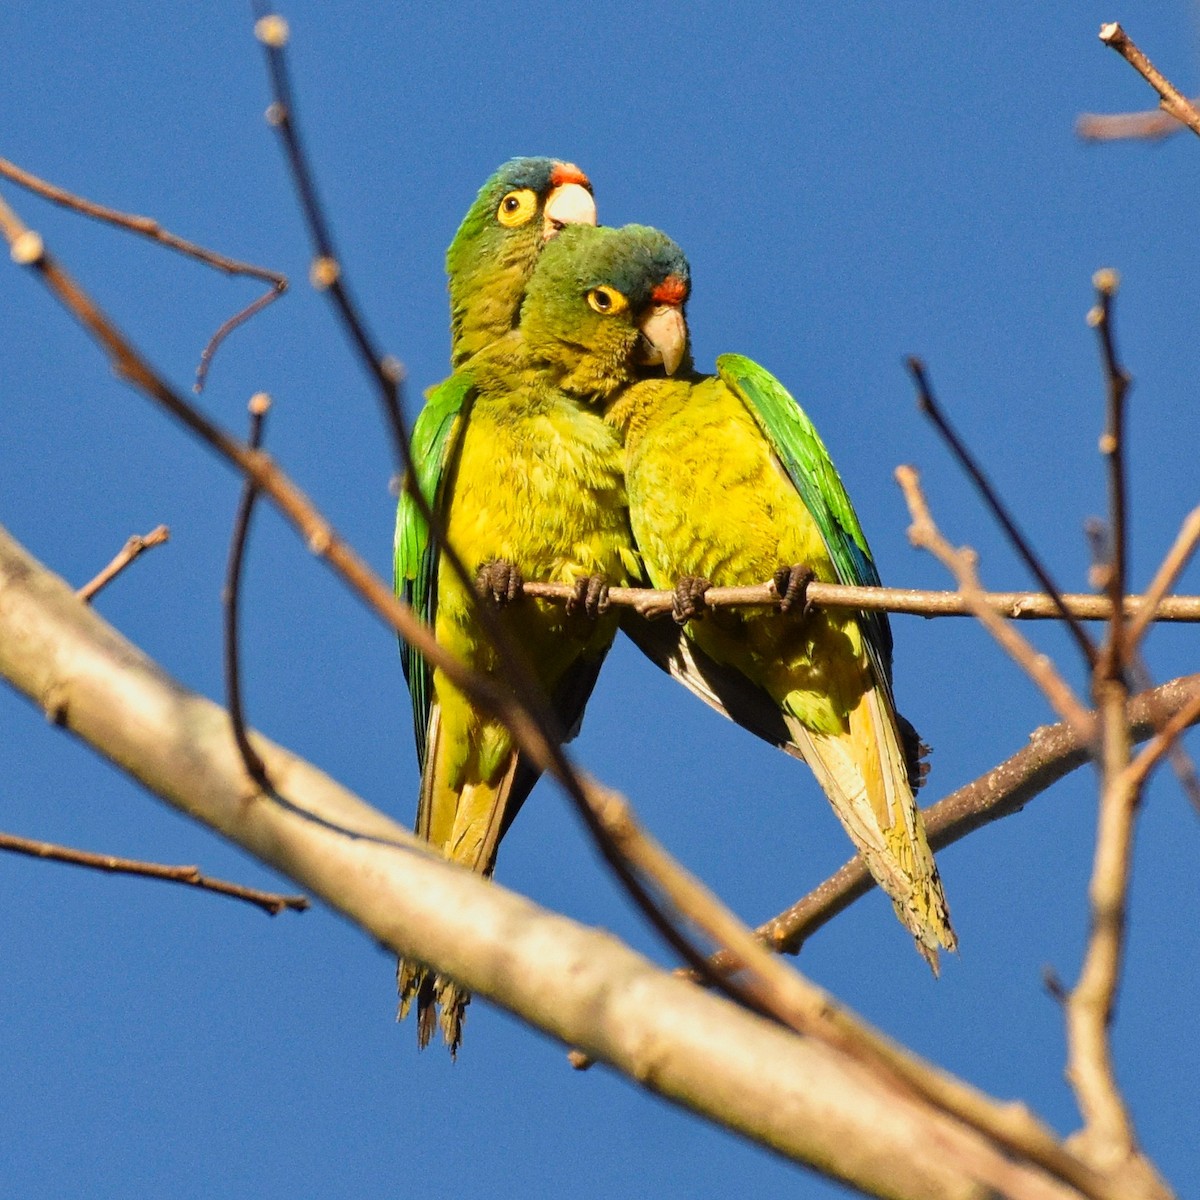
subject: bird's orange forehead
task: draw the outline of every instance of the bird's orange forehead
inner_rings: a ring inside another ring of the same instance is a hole
[[[670,275],[661,283],[655,287],[652,293],[652,299],[660,304],[679,305],[686,299],[688,290],[687,282],[678,275]]]
[[[586,174],[573,164],[559,162],[554,165],[549,181],[554,188],[566,184],[577,184],[591,190],[591,184]]]

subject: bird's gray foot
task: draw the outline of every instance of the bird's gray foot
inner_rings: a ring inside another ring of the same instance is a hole
[[[688,621],[703,616],[706,609],[705,594],[713,585],[711,580],[701,576],[684,576],[679,579],[675,586],[672,604],[672,616],[676,623],[683,625]]]
[[[773,583],[779,599],[779,610],[785,613],[795,610],[803,617],[807,617],[811,610],[807,595],[808,586],[814,580],[815,575],[811,568],[802,564],[780,567],[773,576]]]
[[[575,594],[566,602],[566,610],[571,616],[582,610],[587,617],[594,620],[609,609],[609,585],[602,575],[592,575],[578,581],[575,586]]]
[[[485,563],[480,567],[476,577],[476,590],[483,599],[498,608],[503,608],[518,598],[522,593],[523,579],[520,571],[514,564],[506,560],[496,559]]]

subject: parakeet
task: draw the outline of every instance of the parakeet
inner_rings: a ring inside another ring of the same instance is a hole
[[[578,167],[564,161],[543,158],[515,158],[502,165],[483,186],[461,224],[446,254],[451,310],[452,368],[460,365],[514,327],[525,289],[541,248],[567,224],[596,224],[597,214],[589,179]]]
[[[809,580],[878,586],[878,573],[850,499],[816,430],[790,394],[769,372],[739,354],[720,356],[714,377],[692,371],[683,320],[674,329],[680,343],[663,354],[686,364],[675,377],[657,372],[616,394],[606,413],[624,437],[631,523],[646,575],[657,588],[676,588],[676,613],[687,638],[667,660],[628,619],[623,626],[647,652],[711,704],[808,763],[864,860],[936,973],[938,949],[956,947],[943,890],[913,794],[923,772],[918,737],[896,714],[892,685],[892,639],[886,614],[833,609],[808,612],[796,602]],[[786,613],[747,609],[704,611],[703,594],[708,587],[757,583],[774,578]]]
[[[513,329],[535,262],[544,245],[569,223],[596,224],[596,210],[588,177],[572,163],[544,157],[506,161],[484,184],[460,225],[445,257],[451,306],[451,363],[456,368]],[[426,404],[416,423],[411,444],[417,485],[445,519],[455,489],[451,478],[469,420],[468,404],[475,392],[469,379],[461,372],[428,392]],[[410,495],[404,491],[398,506],[395,543],[395,588],[429,622],[437,611],[440,556]],[[418,762],[425,778],[434,682],[427,664],[401,640],[401,661],[412,698]],[[420,1044],[428,1043],[434,1017],[433,996],[443,982],[429,980],[417,965],[401,961],[398,971],[402,1018],[418,991]],[[432,820],[432,798],[423,785],[418,808],[417,832],[444,848],[445,828]],[[458,856],[480,871],[490,871],[501,830],[499,823],[474,851],[461,850]],[[505,829],[534,781],[524,781],[496,807]],[[449,1006],[460,1014],[451,1021],[456,1046],[465,996],[452,992]]]
[[[616,614],[603,612],[603,585],[626,583],[638,577],[622,477],[622,450],[616,429],[602,417],[601,405],[614,390],[633,379],[638,364],[654,361],[656,289],[675,268],[651,252],[635,253],[639,238],[630,232],[573,224],[543,249],[522,305],[520,327],[480,350],[429,398],[427,426],[418,429],[419,485],[446,525],[448,540],[471,571],[549,697],[565,736],[573,737],[616,629]],[[500,839],[536,780],[536,771],[520,756],[503,724],[478,710],[441,675],[410,652],[408,666],[422,766],[418,832],[456,861],[490,874]],[[460,581],[437,551],[410,500],[400,506],[396,543],[396,576],[406,597],[434,628],[438,641],[484,675],[500,678],[497,659]],[[421,1044],[429,1041],[438,1004],[441,1029],[453,1052],[459,1044],[466,993],[406,961],[399,972],[402,1013],[416,1000]],[[574,583],[580,600],[572,606],[519,598],[520,578]]]

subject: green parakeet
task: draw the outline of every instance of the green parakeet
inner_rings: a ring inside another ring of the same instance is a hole
[[[774,578],[787,609],[809,580],[878,586],[879,576],[853,507],[820,436],[792,396],[769,372],[741,355],[722,355],[714,377],[691,371],[684,322],[675,329],[680,344],[667,352],[687,364],[674,378],[656,373],[621,391],[608,407],[608,416],[624,437],[631,522],[645,572],[657,588],[677,588],[676,617],[685,624],[685,638],[668,657],[628,620],[623,625],[649,654],[712,705],[808,763],[861,855],[935,972],[938,948],[956,948],[945,897],[913,796],[922,774],[919,738],[896,713],[892,685],[892,639],[886,614],[835,609],[783,614],[750,609],[703,612],[706,587],[750,584]]]
[[[622,584],[637,578],[638,566],[628,522],[619,436],[602,415],[603,402],[654,356],[654,291],[674,268],[651,253],[632,254],[633,233],[573,224],[547,244],[529,281],[518,328],[480,350],[432,395],[417,436],[420,486],[445,523],[448,541],[478,578],[476,583],[527,660],[556,711],[565,737],[574,735],[616,629],[616,615],[603,612],[601,584]],[[481,711],[411,651],[407,657],[422,771],[417,831],[454,860],[490,874],[500,840],[537,778],[502,724]],[[396,576],[404,595],[434,628],[438,641],[484,675],[499,677],[498,661],[461,583],[439,554],[411,502],[401,502],[396,539]],[[448,981],[433,978],[417,963],[403,962],[400,969],[401,1012],[416,1001],[422,1045],[431,1037],[437,1005],[444,1037],[453,1051],[459,1045],[466,994]],[[520,578],[573,583],[580,601],[571,606],[516,597]]]
[[[514,329],[532,270],[544,245],[569,223],[596,224],[596,210],[588,177],[573,164],[550,158],[515,158],[501,165],[484,184],[459,227],[446,255],[451,314],[451,363],[456,368]],[[418,486],[445,519],[456,487],[452,478],[469,422],[469,405],[475,394],[471,379],[461,372],[427,392],[427,402],[415,425],[411,446]],[[395,544],[395,584],[397,593],[431,623],[437,611],[440,556],[410,495],[403,492],[398,507]],[[418,762],[425,779],[434,699],[433,677],[426,662],[401,641],[401,661],[412,698]],[[420,1044],[429,1042],[435,1013],[434,997],[446,984],[431,979],[413,963],[400,962],[398,972],[402,1017],[418,996]],[[497,842],[534,780],[522,780],[514,795],[510,779],[496,813],[504,818],[475,846],[461,845],[454,856],[480,871],[491,871]],[[445,799],[435,823],[432,793],[423,785],[418,808],[417,833],[446,850]],[[447,993],[447,1026],[457,1046],[465,997],[450,987]]]

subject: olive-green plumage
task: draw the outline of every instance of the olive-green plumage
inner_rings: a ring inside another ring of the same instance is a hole
[[[766,371],[741,355],[718,358],[718,374],[648,378],[622,391],[607,410],[627,445],[626,477],[632,526],[648,579],[657,587],[672,588],[683,578],[700,579],[718,586],[762,583],[783,567],[804,566],[820,581],[878,585],[878,576],[852,504],[814,427],[785,389]],[[891,638],[886,616],[831,608],[803,616],[738,609],[712,611],[686,623],[686,643],[670,657],[654,651],[627,621],[625,628],[664,666],[715,707],[809,763],[861,855],[936,972],[938,947],[956,947],[938,874],[912,793],[920,777],[917,737],[897,716],[892,695]]]
[[[499,560],[527,578],[577,584],[595,577],[620,585],[638,577],[622,476],[622,450],[616,429],[602,417],[602,404],[617,387],[632,380],[643,339],[637,321],[657,278],[654,257],[612,252],[612,241],[631,241],[626,233],[579,225],[565,230],[543,250],[523,305],[521,326],[480,351],[428,400],[428,427],[442,432],[437,471],[420,472],[420,484],[446,526],[448,540],[471,573]],[[417,831],[458,862],[485,873],[493,868],[498,842],[536,779],[502,723],[476,709],[444,676],[409,654],[408,665],[423,766]],[[588,616],[558,604],[517,598],[498,614],[506,632],[525,655],[568,737],[575,732],[616,627],[616,613]],[[411,502],[402,505],[397,531],[397,578],[402,591],[433,624],[439,642],[485,676],[499,677],[496,656],[462,583],[430,542]],[[432,978],[416,963],[403,962],[399,973],[402,1013],[416,1001],[421,1041],[428,1041],[437,1004],[444,1036],[453,1051],[459,1042],[466,995],[452,983]],[[422,454],[434,454],[440,438],[418,427]]]

